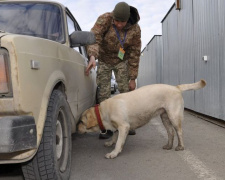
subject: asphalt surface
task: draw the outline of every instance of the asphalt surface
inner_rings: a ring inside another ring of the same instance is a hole
[[[82,135],[74,134],[72,140],[73,140],[71,180],[141,180],[199,180],[225,180],[225,129],[221,126],[216,125],[185,111],[185,117],[183,123],[183,135],[185,150],[178,152],[174,150],[177,144],[177,140],[175,135],[174,148],[171,150],[163,150],[161,147],[167,143],[167,135],[160,119],[158,118],[153,119],[150,123],[143,127],[136,130],[136,135],[132,136],[128,136],[126,143],[122,152],[116,159],[104,159],[105,154],[112,151],[113,147],[104,147],[105,140],[98,140],[98,133],[86,134]],[[19,165],[0,165],[0,180],[22,180],[23,178]]]

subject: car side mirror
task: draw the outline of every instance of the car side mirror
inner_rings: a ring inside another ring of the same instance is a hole
[[[96,43],[96,39],[94,34],[93,32],[85,31],[75,31],[70,35],[70,39],[71,47],[76,47],[88,45],[94,44]]]

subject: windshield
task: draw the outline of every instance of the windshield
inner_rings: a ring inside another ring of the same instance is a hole
[[[64,42],[64,36],[63,32],[62,19],[59,7],[55,5],[51,4],[37,3],[5,3],[1,2],[0,5],[0,30],[11,33],[18,34],[34,36],[52,40],[60,42]]]

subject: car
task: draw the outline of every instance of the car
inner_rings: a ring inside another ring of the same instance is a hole
[[[21,163],[23,174],[25,180],[32,179],[69,179],[71,168],[71,134],[76,132],[76,125],[83,111],[95,104],[96,88],[96,73],[93,69],[88,77],[84,74],[88,61],[86,49],[86,45],[95,43],[95,37],[93,33],[81,31],[79,24],[68,8],[57,2],[52,1],[18,0],[0,0],[0,110],[0,164]]]
[[[117,90],[118,89],[118,85],[115,78],[114,72],[112,72],[111,81],[111,94],[114,94]]]

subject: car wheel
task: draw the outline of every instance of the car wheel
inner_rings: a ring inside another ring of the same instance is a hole
[[[24,176],[25,180],[29,180],[34,179],[42,180],[46,179],[51,180],[68,180],[70,175],[71,163],[71,125],[69,117],[69,107],[64,94],[58,90],[54,90],[52,94],[49,102],[45,124],[43,132],[42,139],[37,152],[33,159],[27,162],[22,164],[22,169]]]

